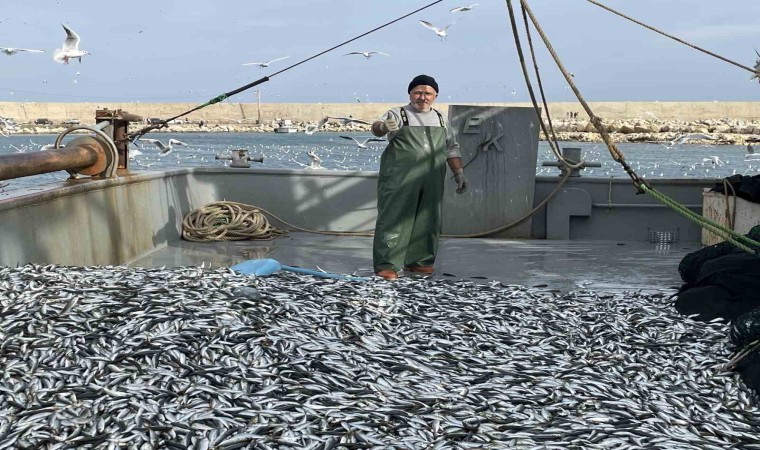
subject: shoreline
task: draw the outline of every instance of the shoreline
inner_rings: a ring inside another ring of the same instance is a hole
[[[689,143],[720,145],[744,145],[755,142],[760,142],[760,120],[720,119],[709,119],[692,121],[635,119],[603,120],[605,129],[615,143],[669,143],[684,135],[692,134],[705,135],[689,138]],[[262,124],[240,124],[232,122],[216,121],[202,125],[198,123],[173,123],[159,130],[152,130],[151,133],[274,133],[279,121],[273,120]],[[604,142],[589,120],[581,119],[564,119],[552,122],[557,141],[573,141],[595,143]],[[31,135],[48,134],[58,134],[68,128],[63,126],[20,124],[11,129],[11,134]],[[347,125],[329,122],[317,132],[323,133],[358,132],[371,133],[369,125],[354,123]],[[292,126],[302,133],[308,125],[316,125],[317,121],[303,121],[291,120]],[[144,124],[132,123],[129,128],[130,131],[139,130]],[[545,137],[541,131],[538,140],[545,141]]]

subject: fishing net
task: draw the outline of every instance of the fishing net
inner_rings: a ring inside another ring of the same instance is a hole
[[[756,203],[760,203],[760,175],[749,176],[738,174],[724,178],[724,182],[731,184],[731,188],[727,194],[731,195],[735,194],[738,197]],[[726,193],[725,185],[723,181],[717,184],[710,190],[713,192]]]
[[[684,284],[679,291],[675,305],[676,309],[684,315],[698,314],[697,319],[707,321],[720,318],[730,321],[760,306],[760,257],[746,252],[727,242],[722,242],[688,254],[682,259],[678,269]],[[760,225],[752,228],[746,236],[754,240],[760,239]]]
[[[757,308],[737,318],[732,324],[730,332],[730,337],[733,344],[737,346],[737,348],[742,348],[760,338],[760,308]]]
[[[694,284],[701,268],[704,263],[721,256],[740,251],[737,247],[728,242],[721,242],[688,254],[683,258],[678,267],[679,273],[683,281],[688,284]],[[760,224],[750,230],[745,236],[755,241],[760,240]]]

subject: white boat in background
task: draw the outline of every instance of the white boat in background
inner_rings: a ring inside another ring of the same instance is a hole
[[[298,131],[297,127],[293,125],[291,120],[282,120],[279,125],[280,126],[275,129],[275,132],[280,133],[294,133]]]

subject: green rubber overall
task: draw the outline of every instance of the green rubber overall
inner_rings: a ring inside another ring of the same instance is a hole
[[[447,154],[446,131],[439,113],[441,126],[410,126],[402,107],[402,126],[382,154],[379,175],[377,197],[378,213],[373,242],[373,259],[375,271],[390,269],[396,271],[408,266],[430,266],[434,263],[441,231],[441,205],[444,187]]]

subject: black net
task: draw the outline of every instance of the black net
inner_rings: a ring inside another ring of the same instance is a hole
[[[731,322],[740,316],[760,307],[760,257],[746,252],[727,242],[722,242],[688,254],[684,257],[679,265],[679,272],[684,282],[677,296],[675,308],[684,315],[698,314],[697,319],[708,321],[719,317]],[[760,226],[754,226],[746,236],[754,240],[760,239]]]
[[[687,284],[695,284],[697,277],[702,266],[706,262],[728,254],[742,251],[732,244],[728,242],[722,242],[720,243],[705,247],[697,251],[688,254],[683,258],[678,267],[679,273],[683,281]],[[745,236],[756,241],[760,241],[760,224],[750,230]]]
[[[736,319],[732,324],[730,332],[730,336],[732,343],[740,349],[753,342],[760,339],[760,308],[757,308],[744,314]]]

